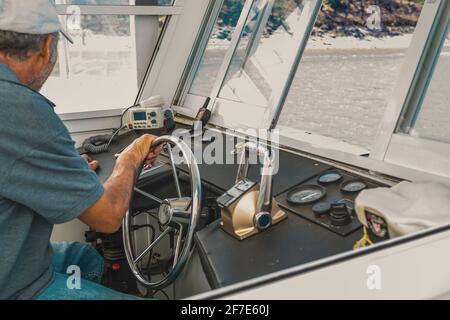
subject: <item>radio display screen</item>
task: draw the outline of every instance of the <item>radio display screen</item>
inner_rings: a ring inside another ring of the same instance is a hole
[[[134,112],[133,117],[134,117],[134,121],[146,121],[147,119],[146,112]]]

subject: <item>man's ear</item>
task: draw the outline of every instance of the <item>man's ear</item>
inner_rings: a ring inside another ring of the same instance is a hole
[[[52,35],[48,35],[44,42],[43,43],[41,50],[39,54],[39,58],[42,59],[43,64],[46,65],[49,63],[51,58],[52,52],[51,45],[52,47],[52,41],[55,41],[54,37]]]

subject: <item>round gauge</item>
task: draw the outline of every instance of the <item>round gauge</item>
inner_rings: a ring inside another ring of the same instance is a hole
[[[340,181],[343,177],[339,172],[335,171],[328,171],[319,176],[318,181],[319,183],[324,184],[329,184],[334,183]]]
[[[323,187],[315,185],[304,185],[296,188],[291,191],[287,194],[287,201],[292,204],[299,205],[310,204],[316,202],[320,200],[326,196],[326,191]]]
[[[341,191],[345,193],[357,193],[367,188],[368,187],[367,183],[361,180],[351,180],[344,182],[341,186]]]
[[[315,204],[312,208],[312,209],[317,218],[318,217],[321,217],[330,213],[331,209],[331,204],[328,202],[322,202]]]

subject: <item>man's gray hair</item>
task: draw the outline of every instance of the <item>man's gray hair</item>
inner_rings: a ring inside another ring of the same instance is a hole
[[[59,35],[58,33],[40,35],[20,33],[9,31],[0,30],[0,51],[18,60],[24,60],[28,59],[32,55],[40,51],[45,40],[50,34],[53,38],[52,45],[52,55],[55,56],[56,54]]]

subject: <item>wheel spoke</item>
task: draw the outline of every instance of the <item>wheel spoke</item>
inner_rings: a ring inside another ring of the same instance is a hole
[[[173,229],[169,227],[170,228],[165,229],[158,238],[137,257],[134,261],[135,264],[142,260],[144,256],[154,248],[167,234],[173,230]]]
[[[162,204],[163,202],[163,200],[159,199],[159,198],[148,193],[143,191],[140,189],[136,187],[135,186],[134,191],[156,202],[159,204]]]
[[[178,234],[175,251],[174,252],[174,260],[172,268],[173,268],[176,266],[180,252],[181,242],[183,234],[183,228],[182,224],[176,223],[177,224],[179,228],[178,230]]]
[[[172,170],[174,178],[174,180],[177,192],[179,198],[182,198],[180,186],[177,172],[172,151],[172,148],[170,144],[167,144],[167,149],[169,154]]]

